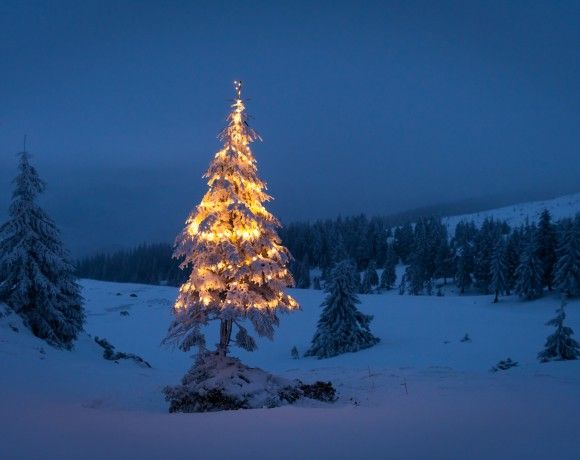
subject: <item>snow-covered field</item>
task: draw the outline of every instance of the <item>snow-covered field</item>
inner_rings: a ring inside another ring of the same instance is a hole
[[[105,337],[120,350],[139,354],[153,366],[149,370],[129,361],[117,363],[102,359],[102,351],[86,333],[71,352],[55,350],[29,334],[14,314],[0,320],[0,460],[35,459],[250,459],[579,459],[580,452],[580,361],[540,364],[535,358],[551,329],[544,325],[560,302],[555,296],[528,303],[510,297],[494,305],[489,296],[411,297],[392,293],[362,296],[361,310],[375,316],[371,330],[383,340],[375,348],[326,360],[292,359],[289,352],[294,345],[304,353],[315,328],[323,293],[312,290],[294,290],[292,294],[301,302],[303,311],[283,317],[274,342],[260,341],[257,353],[234,351],[243,361],[287,377],[297,377],[305,381],[332,380],[341,396],[335,404],[314,403],[270,409],[202,414],[169,414],[161,390],[164,385],[177,383],[192,362],[189,354],[159,346],[170,320],[170,306],[176,295],[175,288],[83,281],[88,317],[86,329],[91,336]],[[568,323],[580,334],[580,300],[568,305]],[[509,356],[520,366],[492,374],[490,367]],[[459,341],[468,332],[472,342]]]
[[[573,217],[576,213],[580,212],[580,193],[576,193],[559,197],[553,199],[540,201],[520,203],[500,208],[469,214],[447,217],[442,220],[447,224],[449,229],[453,230],[457,224],[462,221],[474,221],[478,227],[487,218],[506,221],[510,226],[515,227],[524,224],[528,221],[531,223],[537,222],[542,211],[546,208],[550,212],[554,221],[567,217]]]

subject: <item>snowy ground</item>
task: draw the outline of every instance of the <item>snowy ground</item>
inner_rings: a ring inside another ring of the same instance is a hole
[[[314,290],[293,290],[293,295],[302,303],[303,311],[283,317],[274,342],[261,341],[257,353],[236,352],[246,363],[305,381],[332,380],[340,393],[340,400],[331,406],[319,403],[296,407],[204,414],[169,414],[160,390],[164,385],[177,383],[192,361],[185,352],[159,347],[170,319],[170,306],[177,292],[174,288],[83,281],[88,316],[87,333],[107,338],[118,350],[137,353],[153,365],[150,370],[128,362],[117,364],[101,358],[101,349],[85,334],[72,352],[54,350],[28,334],[14,315],[0,319],[0,459],[223,459],[354,459],[358,458],[421,459],[580,459],[580,361],[540,364],[535,358],[550,330],[543,323],[552,317],[559,300],[549,297],[526,304],[512,297],[495,306],[489,296],[410,297],[392,293],[362,296],[361,310],[376,315],[371,328],[383,341],[372,349],[327,360],[291,359],[290,350],[295,344],[302,353],[307,348],[318,316],[322,293]],[[568,304],[569,324],[580,334],[580,300]],[[519,362],[518,368],[492,374],[488,369],[507,356]],[[467,332],[473,341],[459,342]]]

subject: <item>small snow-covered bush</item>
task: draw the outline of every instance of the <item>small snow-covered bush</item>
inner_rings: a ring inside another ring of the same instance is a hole
[[[183,378],[181,385],[164,387],[165,399],[170,403],[169,412],[211,412],[215,411],[260,408],[271,408],[293,403],[304,398],[314,399],[330,403],[336,399],[336,393],[330,382],[317,382],[311,385],[305,384],[298,380],[292,381],[268,373],[258,368],[252,368],[245,365],[238,359],[213,353],[199,354],[194,365]]]

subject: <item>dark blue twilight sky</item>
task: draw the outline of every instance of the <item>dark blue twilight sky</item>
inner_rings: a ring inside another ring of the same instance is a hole
[[[74,254],[147,240],[171,240],[206,188],[201,176],[218,145],[216,134],[223,126],[234,79],[243,79],[253,125],[265,140],[254,148],[262,175],[276,199],[270,206],[284,221],[358,213],[384,214],[424,205],[499,194],[550,195],[580,191],[580,2],[545,1],[368,2],[136,1],[50,1],[0,0],[0,219],[6,215],[16,157],[24,133],[29,135],[36,166],[50,185],[43,202],[62,229]]]

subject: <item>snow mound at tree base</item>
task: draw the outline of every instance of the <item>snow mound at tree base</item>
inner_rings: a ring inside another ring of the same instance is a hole
[[[294,403],[299,400],[305,398],[328,402],[334,402],[337,393],[330,382],[319,382],[309,385],[297,380],[288,380],[268,373],[258,368],[251,368],[245,365],[237,358],[221,356],[213,353],[207,353],[198,357],[194,365],[183,378],[181,385],[165,387],[163,391],[167,400],[170,404],[169,412],[210,412],[228,410],[263,408],[271,408]]]

